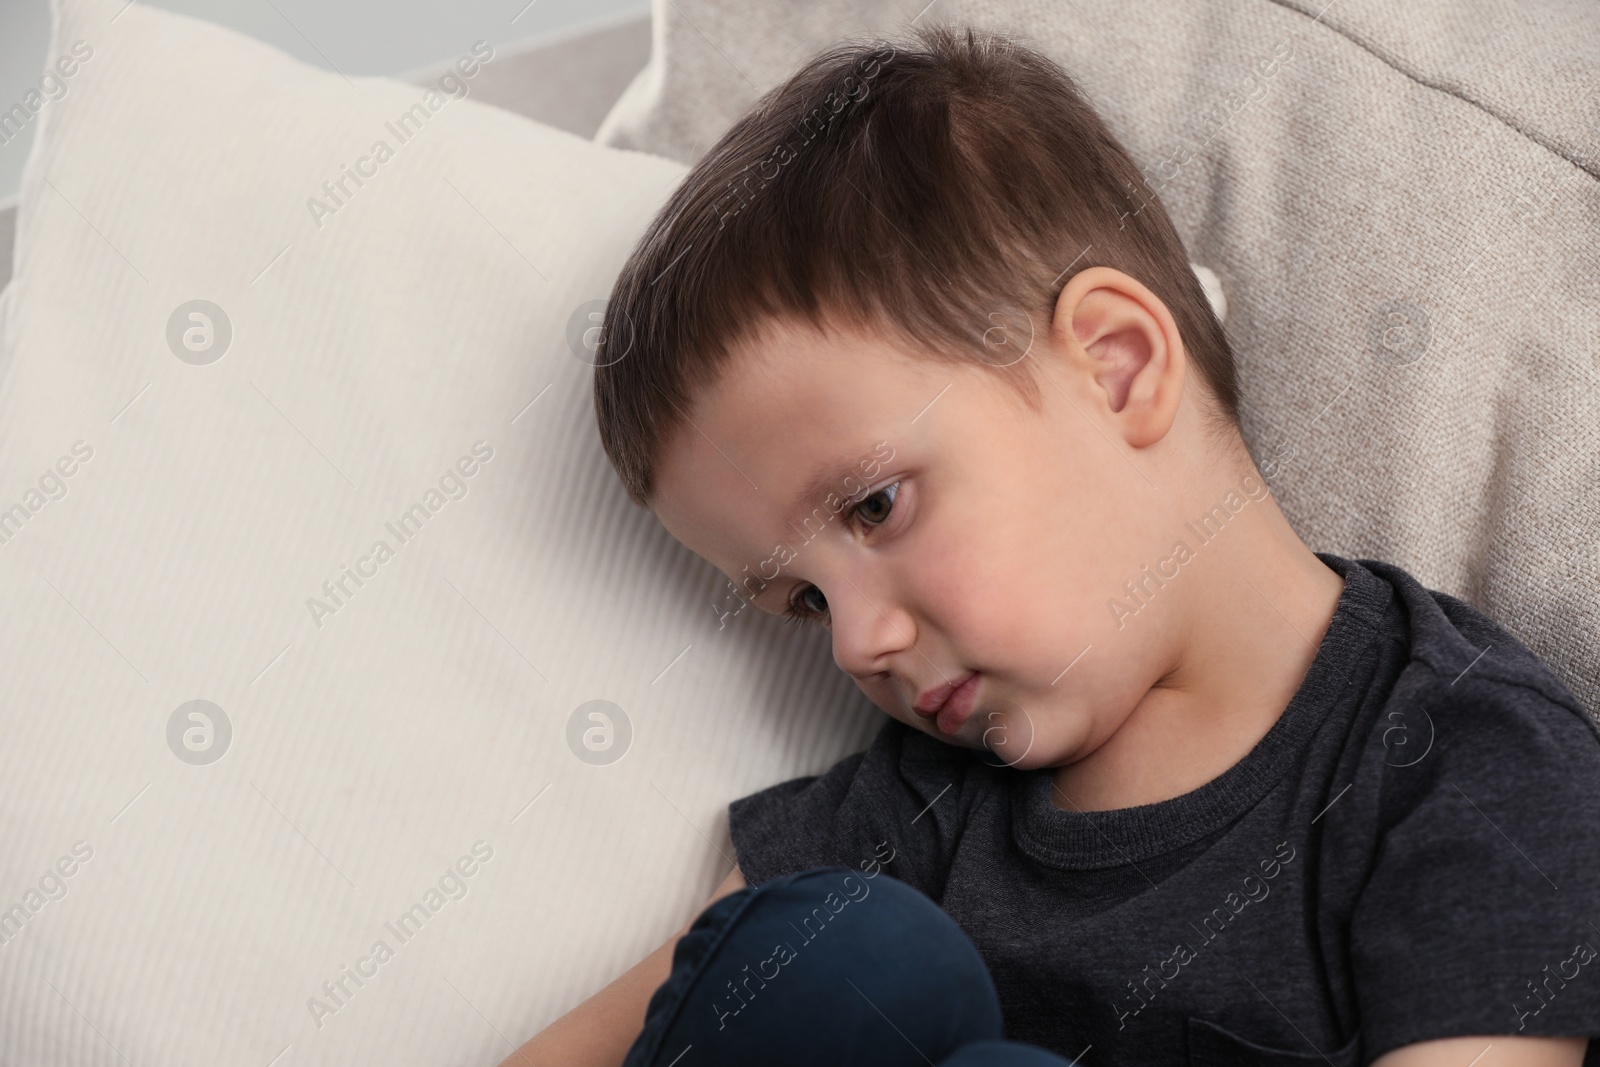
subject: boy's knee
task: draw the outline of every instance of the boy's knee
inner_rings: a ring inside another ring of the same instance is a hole
[[[992,981],[974,945],[957,923],[927,896],[909,884],[884,874],[872,878],[846,868],[830,867],[804,871],[741,891],[751,894],[734,936],[750,943],[752,951],[788,949],[779,956],[813,954],[831,964],[821,969],[830,973],[854,967],[886,967],[899,988],[913,990],[924,1000],[944,992],[969,998],[973,990],[992,990]]]
[[[651,1001],[645,1036],[657,1051],[677,1050],[694,1041],[708,1054],[715,1045],[734,1056],[760,1051],[764,1063],[786,1062],[777,1050],[788,1048],[800,1062],[831,1062],[829,1034],[851,1034],[852,1050],[867,1053],[874,1032],[882,1030],[883,1063],[892,1063],[908,1039],[935,1061],[965,1043],[1003,1037],[999,999],[983,962],[967,934],[932,901],[910,885],[882,874],[873,878],[845,868],[816,868],[736,891],[706,908],[677,945],[671,976]]]

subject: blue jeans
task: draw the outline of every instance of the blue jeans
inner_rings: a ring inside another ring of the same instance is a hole
[[[650,998],[644,1029],[624,1060],[624,1067],[851,1067],[1001,1067],[1069,1067],[1065,1059],[1036,1047],[1004,1040],[1001,1010],[994,985],[973,943],[953,920],[920,891],[897,879],[834,867],[807,870],[730,894],[705,908],[674,948],[672,973]]]

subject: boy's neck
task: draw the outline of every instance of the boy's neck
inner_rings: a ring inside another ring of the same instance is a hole
[[[1320,560],[1294,532],[1270,495],[1249,507],[1182,571],[1183,596],[1168,598],[1167,607],[1186,616],[1177,620],[1181,638],[1162,676],[1139,701],[1120,727],[1087,757],[1054,770],[1053,804],[1067,810],[1109,810],[1171,799],[1202,786],[1240,761],[1278,720],[1305,677],[1333,615],[1345,580]]]

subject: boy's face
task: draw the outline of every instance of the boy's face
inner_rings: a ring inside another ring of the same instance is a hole
[[[652,510],[677,539],[722,570],[759,609],[781,615],[792,604],[830,630],[835,661],[882,711],[947,743],[992,750],[998,759],[1023,769],[1073,762],[1105,740],[1167,669],[1164,650],[1174,645],[1173,613],[1119,622],[1107,605],[1144,564],[1170,555],[1177,526],[1167,499],[1141,474],[1152,450],[1172,449],[1184,366],[1169,315],[1078,275],[1063,294],[1083,316],[1041,329],[1028,356],[1043,399],[1035,413],[990,368],[917,360],[879,338],[773,322],[732,360],[722,380],[696,400],[690,422],[663,455]],[[975,673],[978,677],[969,714],[958,715],[961,693],[935,717],[917,711],[919,697]],[[825,490],[813,501],[796,500],[816,478]],[[1198,418],[1185,398],[1183,425]]]

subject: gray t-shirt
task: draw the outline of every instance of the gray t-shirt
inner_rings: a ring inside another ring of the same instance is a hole
[[[1317,554],[1347,582],[1315,660],[1279,721],[1239,763],[1197,790],[1161,803],[1096,813],[1052,806],[1050,770],[1018,771],[889,719],[866,751],[841,760],[824,774],[778,784],[730,804],[730,830],[744,876],[752,886],[812,866],[863,868],[892,854],[882,869],[936,900],[974,940],[995,979],[1010,1037],[1048,1048],[1087,1067],[1115,1064],[1358,1064],[1415,1041],[1474,1034],[1600,1035],[1600,735],[1574,695],[1518,640],[1478,611],[1387,563]],[[1600,1064],[1600,1041],[1593,1041],[1585,1064]]]

